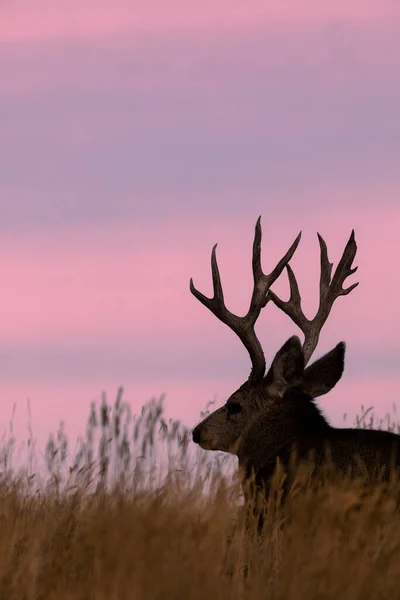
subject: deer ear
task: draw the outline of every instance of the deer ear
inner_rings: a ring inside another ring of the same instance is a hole
[[[269,389],[273,388],[279,395],[283,395],[287,389],[299,385],[302,381],[304,370],[304,356],[302,346],[300,340],[297,336],[291,336],[285,343],[277,353],[264,380]]]
[[[305,369],[303,383],[304,390],[313,398],[320,396],[327,393],[334,387],[341,377],[344,369],[345,343],[341,341],[336,347],[316,361],[311,365]]]

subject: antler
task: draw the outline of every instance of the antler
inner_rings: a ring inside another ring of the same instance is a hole
[[[197,290],[194,286],[192,278],[190,280],[190,292],[217,317],[237,334],[249,353],[252,365],[249,381],[253,383],[257,382],[264,376],[266,364],[263,350],[254,330],[255,323],[262,309],[267,304],[267,297],[270,287],[281,274],[284,267],[288,267],[288,263],[292,257],[299,243],[301,236],[301,232],[283,257],[269,275],[264,274],[261,267],[261,215],[257,221],[255,228],[255,235],[253,245],[252,267],[254,284],[249,310],[245,316],[239,317],[228,310],[225,305],[223,293],[216,256],[217,243],[213,246],[211,257],[211,264],[214,294],[212,298],[207,297]]]
[[[353,229],[332,279],[331,275],[333,264],[329,262],[326,243],[318,232],[321,256],[320,261],[321,266],[320,285],[320,301],[318,311],[311,321],[304,314],[301,307],[301,298],[297,281],[290,265],[286,265],[290,286],[290,297],[288,301],[283,301],[273,292],[269,290],[267,301],[272,300],[277,307],[290,317],[301,330],[305,337],[303,346],[306,365],[317,346],[321,330],[330,313],[333,303],[339,296],[347,295],[357,286],[358,282],[345,289],[342,287],[346,278],[355,273],[358,267],[351,268],[357,249]]]

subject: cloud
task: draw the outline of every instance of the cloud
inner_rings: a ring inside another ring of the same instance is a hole
[[[399,9],[396,3],[390,0],[372,1],[366,3],[360,0],[355,1],[350,4],[341,0],[331,4],[322,4],[314,0],[308,0],[300,5],[294,1],[285,3],[275,2],[266,3],[259,0],[254,0],[244,3],[239,0],[205,0],[200,4],[190,5],[184,0],[171,0],[167,2],[138,0],[133,3],[128,0],[116,0],[112,5],[106,0],[83,0],[77,8],[64,0],[60,0],[56,6],[40,0],[27,4],[21,0],[16,0],[2,7],[2,18],[0,22],[0,38],[9,42],[37,41],[67,39],[86,39],[138,33],[174,31],[222,31],[232,29],[241,30],[263,26],[271,27],[277,24],[301,24],[350,21],[358,23],[374,23],[381,21],[392,22],[400,17]]]
[[[322,29],[315,24],[305,26],[299,13],[299,23],[292,31],[285,21],[275,27],[230,30],[219,35],[154,33],[148,35],[91,39],[29,43],[8,44],[0,55],[0,71],[5,90],[0,102],[3,141],[0,158],[2,229],[46,224],[50,226],[144,218],[154,214],[169,218],[184,213],[233,210],[241,212],[244,198],[254,206],[267,196],[306,198],[341,188],[354,189],[354,198],[361,198],[361,190],[374,188],[387,197],[397,198],[399,183],[397,161],[400,133],[397,116],[400,92],[397,78],[399,45],[396,21],[367,21],[356,25],[343,21]]]
[[[103,227],[39,231],[3,237],[0,243],[0,270],[3,284],[2,307],[5,317],[0,326],[0,348],[2,379],[62,381],[72,379],[85,381],[100,373],[121,382],[135,373],[137,379],[159,381],[196,377],[226,377],[236,371],[246,377],[249,364],[247,354],[233,333],[191,296],[188,279],[193,276],[196,287],[208,295],[212,294],[209,258],[212,245],[219,240],[217,252],[227,305],[235,313],[246,314],[252,286],[250,257],[256,214],[253,219],[216,218],[211,223],[206,219],[182,219]],[[305,312],[311,318],[316,310],[318,299],[319,252],[314,231],[319,230],[327,240],[330,259],[337,265],[351,228],[355,227],[359,248],[355,263],[360,271],[349,282],[360,280],[360,286],[349,296],[337,300],[322,335],[319,353],[326,351],[343,338],[348,344],[348,367],[350,374],[396,372],[400,348],[395,332],[400,282],[397,271],[399,209],[395,206],[360,212],[355,208],[344,213],[321,206],[312,215],[288,216],[265,209],[263,216],[263,263],[265,272],[270,272],[302,227],[303,239],[292,263],[299,282]],[[270,360],[282,342],[298,330],[291,321],[273,306],[268,306],[257,325],[260,337]],[[284,298],[288,296],[287,283],[283,276],[273,288]]]

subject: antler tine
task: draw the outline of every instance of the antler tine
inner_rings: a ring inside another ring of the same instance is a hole
[[[279,276],[293,255],[300,241],[301,232],[297,237],[293,244],[268,276],[263,273],[261,265],[261,241],[262,237],[261,224],[261,216],[256,222],[253,246],[252,267],[254,284],[249,309],[245,316],[239,317],[228,310],[225,305],[221,281],[216,256],[217,243],[212,249],[211,262],[213,285],[213,298],[208,298],[196,289],[191,278],[190,283],[190,292],[219,319],[231,328],[239,337],[249,353],[252,365],[249,381],[257,382],[264,376],[266,363],[262,348],[253,328],[262,308],[267,304],[269,288]]]
[[[331,307],[336,297],[343,295],[348,295],[359,283],[359,282],[352,284],[349,288],[343,289],[343,284],[346,278],[353,274],[357,271],[358,267],[351,268],[354,259],[357,251],[357,246],[355,240],[355,234],[353,229],[342,256],[334,274],[331,284],[328,289],[332,298],[330,305]],[[321,265],[322,263],[322,258],[323,246],[326,250],[326,244],[322,237],[318,234],[321,250]],[[326,261],[327,259],[327,252],[326,254]],[[331,264],[330,271],[332,268]]]
[[[318,343],[321,330],[329,315],[334,302],[339,296],[348,294],[357,286],[358,282],[345,289],[342,287],[345,279],[356,272],[358,267],[351,268],[357,249],[353,229],[332,279],[331,276],[333,264],[328,259],[327,245],[322,237],[318,232],[318,237],[320,248],[320,263],[321,267],[320,282],[320,300],[317,312],[313,319],[309,320],[304,314],[301,307],[301,298],[297,281],[290,265],[286,265],[290,287],[290,297],[288,301],[283,301],[273,292],[269,290],[269,297],[279,309],[289,316],[304,334],[304,341],[303,348],[306,365],[309,361]]]
[[[294,253],[297,248],[301,238],[301,231],[295,240],[284,256],[280,260],[270,274],[266,275],[263,273],[261,265],[261,240],[262,236],[261,227],[261,215],[256,222],[255,233],[253,247],[252,268],[254,285],[249,310],[245,318],[250,322],[254,324],[259,316],[261,309],[268,303],[268,291],[271,286],[281,274],[285,266],[287,266]]]
[[[221,281],[216,256],[216,252],[217,244],[215,244],[212,249],[211,258],[211,263],[213,286],[214,295],[211,299],[207,297],[195,288],[192,277],[190,280],[190,291],[197,299],[214,313],[218,312],[223,313],[226,309],[224,303],[224,299]],[[222,319],[222,314],[217,316]]]

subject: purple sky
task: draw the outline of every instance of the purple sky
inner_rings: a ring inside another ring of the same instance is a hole
[[[193,426],[202,407],[216,395],[219,404],[249,375],[249,359],[239,340],[189,293],[189,277],[203,293],[211,294],[210,251],[216,241],[227,306],[242,314],[247,310],[251,289],[251,248],[256,218],[262,214],[264,271],[269,272],[302,229],[304,235],[293,262],[309,317],[317,303],[319,258],[317,230],[327,239],[330,259],[337,263],[352,228],[356,231],[359,288],[337,302],[323,332],[317,356],[343,339],[347,342],[347,361],[343,381],[319,403],[333,422],[340,425],[344,411],[353,417],[363,403],[382,417],[399,398],[400,380],[399,302],[400,204],[400,5],[396,1],[336,2],[324,7],[317,1],[275,3],[216,0],[190,4],[185,0],[83,1],[76,5],[60,0],[54,5],[41,0],[15,1],[0,8],[0,264],[3,316],[0,322],[0,367],[4,430],[15,401],[19,431],[26,435],[26,397],[31,399],[34,426],[39,437],[64,418],[73,437],[83,427],[91,401],[105,389],[111,397],[121,383],[135,411],[152,396],[166,392],[167,413]],[[270,304],[259,319],[258,330],[268,361],[297,327]],[[274,289],[287,294],[285,276]]]

